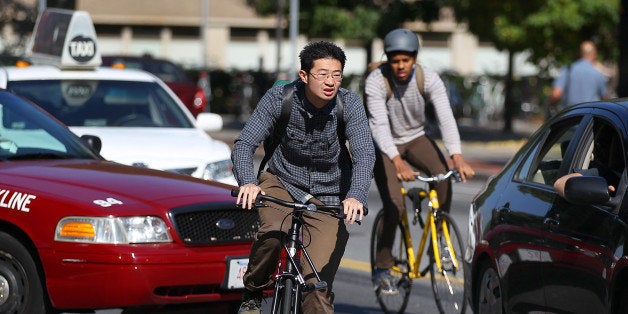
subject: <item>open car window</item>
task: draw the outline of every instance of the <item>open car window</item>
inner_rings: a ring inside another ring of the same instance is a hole
[[[574,163],[573,171],[581,172],[586,175],[594,175],[603,177],[610,186],[618,187],[626,168],[625,153],[625,149],[622,145],[622,141],[618,132],[610,122],[600,117],[596,117],[592,120],[591,131],[587,133],[583,141],[581,152],[577,157]],[[611,196],[616,195],[612,191]]]
[[[577,117],[562,121],[552,126],[548,134],[543,141],[539,141],[526,158],[518,172],[518,179],[522,181],[531,182],[549,186],[553,185],[557,178],[562,165],[566,158],[565,154],[569,145],[574,137],[582,119],[581,117]]]

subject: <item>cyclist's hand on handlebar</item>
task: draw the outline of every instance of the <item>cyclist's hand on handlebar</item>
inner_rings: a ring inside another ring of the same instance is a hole
[[[455,155],[452,155],[453,166],[460,174],[460,176],[463,182],[466,182],[466,179],[471,179],[475,174],[475,173],[472,167],[468,164],[466,162],[462,156],[463,155],[457,154],[453,154]]]
[[[364,208],[361,202],[354,198],[348,198],[341,202],[343,203],[345,218],[345,223],[353,224],[356,220],[360,222],[363,218]]]
[[[397,176],[399,180],[406,181],[415,181],[415,175],[413,169],[399,156],[395,156],[392,160],[397,172]]]
[[[239,188],[239,192],[237,197],[236,204],[240,205],[241,203],[243,209],[252,209],[257,197],[259,193],[265,194],[260,187],[252,183],[243,185]]]

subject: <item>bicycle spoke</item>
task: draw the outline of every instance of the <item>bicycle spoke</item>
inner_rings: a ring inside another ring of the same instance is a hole
[[[374,290],[379,304],[384,313],[400,313],[404,312],[407,305],[412,287],[412,281],[409,277],[408,273],[410,269],[408,262],[407,249],[405,243],[401,241],[400,225],[396,230],[395,238],[392,248],[392,252],[395,262],[395,264],[391,270],[392,280],[391,284],[397,288],[399,292],[395,294],[389,294],[381,293],[380,286],[375,286]],[[375,218],[372,235],[371,250],[371,263],[373,270],[375,267],[375,259],[378,243],[378,230],[381,230],[381,226],[383,219],[383,213],[381,210]]]
[[[463,245],[458,228],[448,215],[443,213],[439,222],[438,235],[438,242],[439,256],[441,267],[440,272],[436,263],[432,263],[431,273],[432,286],[436,303],[439,309],[443,313],[459,313],[464,311],[466,304],[464,296],[464,273],[462,259]],[[448,230],[450,240],[449,244],[444,234],[444,230]],[[434,261],[434,256],[431,257],[432,262]]]

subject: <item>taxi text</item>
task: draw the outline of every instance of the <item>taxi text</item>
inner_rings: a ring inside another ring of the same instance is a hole
[[[30,194],[13,191],[0,189],[0,208],[7,208],[21,211],[25,212],[29,212],[30,210],[29,206],[32,200],[36,198],[36,196]]]

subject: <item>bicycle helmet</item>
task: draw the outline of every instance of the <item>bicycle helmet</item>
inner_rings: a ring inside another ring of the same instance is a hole
[[[407,29],[396,29],[391,31],[385,36],[384,41],[384,50],[386,54],[396,51],[410,52],[411,53],[417,54],[419,50],[419,39],[415,33]]]

